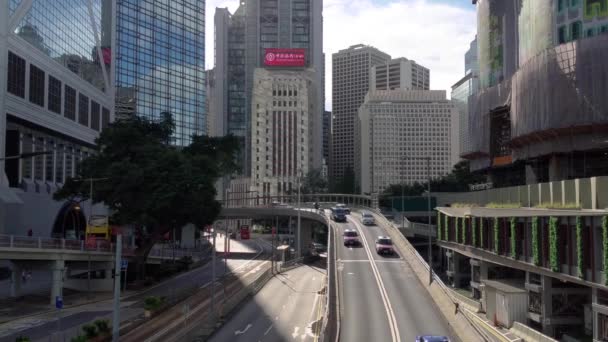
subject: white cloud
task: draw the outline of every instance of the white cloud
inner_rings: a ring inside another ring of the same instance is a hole
[[[464,75],[464,54],[475,35],[476,29],[475,7],[471,4],[470,9],[424,0],[400,0],[382,4],[369,0],[324,0],[324,50],[326,54],[326,107],[331,109],[331,54],[352,45],[361,43],[373,46],[389,54],[394,58],[401,57],[412,59],[431,70],[431,88],[446,90],[449,97],[450,87]],[[228,7],[232,14],[238,6],[238,0],[207,0],[207,39],[206,66],[213,67],[213,15],[216,7]]]

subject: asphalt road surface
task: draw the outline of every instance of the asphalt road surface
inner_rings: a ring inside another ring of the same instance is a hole
[[[452,338],[449,327],[426,290],[405,261],[398,254],[391,256],[381,256],[376,253],[375,242],[378,236],[387,235],[383,228],[378,226],[363,226],[360,222],[360,214],[354,213],[349,215],[347,223],[332,223],[337,231],[335,243],[337,250],[341,317],[340,340],[346,342],[389,341],[398,342],[413,341],[417,335],[445,335]],[[342,235],[344,229],[354,229],[358,231],[361,245],[357,247],[344,247]]]
[[[322,297],[316,294],[324,285],[325,270],[312,266],[303,265],[273,278],[224,325],[211,337],[210,342],[222,342],[226,341],[239,342],[262,341],[266,342],[283,341],[315,341],[315,333],[321,322],[323,313],[321,303]]]

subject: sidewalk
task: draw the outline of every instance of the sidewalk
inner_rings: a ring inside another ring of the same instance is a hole
[[[0,324],[0,342],[13,342],[18,335],[29,336],[33,341],[40,340],[49,341],[49,335],[57,330],[59,323],[68,341],[71,334],[79,334],[78,330],[81,324],[89,322],[99,318],[111,318],[112,306],[112,293],[100,293],[94,294],[94,298],[87,299],[85,294],[79,293],[72,296],[67,294],[61,314],[62,320],[58,323],[58,311],[48,307],[48,296],[43,297],[46,305],[29,307],[16,301],[14,312],[4,314],[4,323]],[[121,323],[143,314],[143,298],[150,295],[163,296],[170,298],[179,296],[179,292],[188,287],[202,286],[211,280],[211,262],[202,266],[178,275],[141,291],[128,291],[121,296]],[[228,259],[227,265],[229,270],[233,270],[246,264],[248,260],[238,259]],[[251,240],[236,248],[240,250],[250,252],[252,258],[257,250],[250,246],[259,245]],[[219,257],[216,261],[217,276],[223,275],[225,262]],[[28,316],[17,317],[24,314]]]

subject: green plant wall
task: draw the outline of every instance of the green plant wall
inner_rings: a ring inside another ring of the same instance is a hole
[[[449,225],[449,218],[446,214],[444,217],[444,230],[445,240],[448,241],[449,241],[449,229],[448,231]]]
[[[577,261],[578,277],[583,278],[584,278],[583,259],[583,251],[582,244],[583,246],[582,235],[582,221],[580,216],[576,216],[576,245]]]
[[[533,217],[532,220],[532,247],[533,261],[534,265],[538,266],[540,265],[539,236],[538,224],[539,218],[537,217]]]
[[[482,218],[480,218],[480,245],[479,243],[480,248],[484,248],[484,237],[483,233],[484,227],[484,219]]]
[[[442,215],[441,212],[437,212],[437,238],[438,240],[442,240],[442,238],[441,215]]]
[[[559,265],[560,261],[558,255],[558,219],[555,217],[551,217],[549,223],[549,255],[550,267],[553,272],[559,272],[560,268]]]
[[[608,216],[604,216],[603,218],[602,216],[602,234],[603,242],[602,240],[603,248],[603,260],[604,276],[606,280],[605,284],[608,285]]]
[[[472,245],[473,247],[477,247],[477,243],[476,239],[477,235],[476,230],[476,219],[475,217],[471,217],[472,236]]]
[[[461,218],[461,230],[462,236],[461,243],[465,244],[466,242],[466,218],[462,217],[464,218]]]
[[[511,257],[515,259],[516,257],[517,259],[517,247],[516,226],[517,222],[515,217],[511,217],[510,220],[510,249]]]
[[[499,218],[494,218],[494,223],[493,227],[494,233],[494,250],[496,254],[500,254],[499,241]]]
[[[455,242],[458,243],[459,243],[460,235],[460,221],[458,217],[454,217],[455,223]]]

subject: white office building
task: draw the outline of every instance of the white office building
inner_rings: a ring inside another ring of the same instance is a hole
[[[321,142],[318,138],[322,129],[322,122],[316,120],[317,89],[314,82],[316,75],[315,71],[311,69],[287,70],[273,70],[257,68],[254,73],[254,83],[252,103],[251,144],[252,165],[251,190],[261,197],[284,195],[294,192],[297,188],[298,176],[305,175],[313,168],[315,157],[314,152]]]
[[[383,64],[372,66],[370,73],[370,91],[379,90],[394,90],[398,89],[405,90],[411,89],[416,90],[430,90],[430,70],[412,60],[409,60],[404,57],[400,57],[389,61]]]
[[[458,159],[458,117],[456,108],[447,98],[444,90],[378,90],[369,92],[359,110],[361,148],[359,152],[360,164],[360,184],[362,193],[371,193],[380,192],[392,184],[410,184],[416,182],[426,182],[428,176],[427,169],[427,161],[422,158],[430,157],[430,178],[437,178],[448,174]]]

